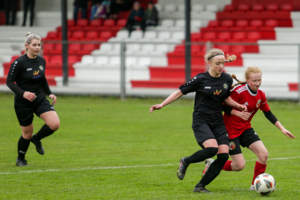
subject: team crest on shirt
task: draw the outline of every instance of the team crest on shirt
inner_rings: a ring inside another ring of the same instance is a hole
[[[44,69],[42,65],[40,65],[39,68],[42,72]]]
[[[223,90],[218,90],[220,91],[216,90],[214,93],[214,95],[219,95],[222,91]]]
[[[234,150],[236,148],[236,144],[232,141],[230,141],[229,144],[229,148],[230,150]]]
[[[34,72],[33,75],[36,76],[39,74],[39,70],[38,70]]]
[[[227,83],[224,83],[223,85],[224,89],[227,89],[228,87]]]
[[[256,107],[259,108],[261,104],[261,100],[260,98],[257,102]]]

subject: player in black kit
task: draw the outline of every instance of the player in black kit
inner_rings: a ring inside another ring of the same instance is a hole
[[[177,171],[177,176],[181,181],[184,177],[189,164],[203,161],[216,155],[217,153],[217,158],[211,165],[207,172],[193,190],[195,192],[200,192],[209,193],[209,191],[204,187],[209,184],[220,172],[228,159],[229,146],[229,140],[222,115],[223,103],[230,105],[241,110],[247,110],[246,106],[239,104],[231,99],[230,94],[230,89],[233,81],[230,75],[223,72],[225,62],[230,62],[236,59],[235,55],[228,56],[228,60],[225,60],[224,52],[219,49],[211,49],[205,56],[205,60],[209,63],[210,68],[207,72],[198,74],[187,83],[180,86],[178,90],[174,92],[165,100],[160,104],[151,106],[149,112],[160,109],[186,94],[192,92],[196,92],[195,99],[193,117],[193,124],[192,126],[196,140],[202,149],[196,152],[191,156],[180,159],[180,164]]]
[[[7,78],[7,85],[15,94],[15,98],[14,105],[16,114],[22,131],[22,135],[18,142],[18,157],[16,163],[17,166],[27,166],[27,162],[25,159],[25,155],[29,146],[30,141],[35,144],[37,152],[42,155],[45,153],[40,140],[50,135],[59,128],[60,122],[59,118],[53,107],[56,102],[56,96],[51,91],[45,77],[45,70],[46,64],[45,59],[38,55],[41,48],[41,37],[35,34],[27,33],[25,41],[25,45],[26,53],[15,60],[11,65]],[[32,122],[34,117],[33,113],[34,113],[45,121],[45,125],[34,135],[32,137],[33,130],[33,126]],[[47,94],[52,100],[52,106],[46,98]]]

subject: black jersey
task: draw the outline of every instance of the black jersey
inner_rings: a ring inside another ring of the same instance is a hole
[[[38,55],[35,59],[30,59],[26,53],[15,60],[11,65],[7,78],[7,85],[15,94],[15,100],[24,101],[22,100],[28,101],[22,97],[25,91],[33,92],[38,97],[32,102],[38,102],[44,98],[47,95],[51,94],[49,86],[45,77],[45,70],[46,64],[45,59]]]
[[[210,123],[208,124],[218,123],[219,120],[223,121],[222,113],[223,105],[225,99],[230,96],[230,89],[232,85],[233,81],[230,75],[226,73],[222,73],[220,77],[216,78],[213,77],[207,72],[203,73],[199,73],[194,77],[186,84],[180,86],[179,88],[184,95],[191,92],[196,92],[195,98],[193,118],[193,125],[199,125],[200,121],[204,121]]]

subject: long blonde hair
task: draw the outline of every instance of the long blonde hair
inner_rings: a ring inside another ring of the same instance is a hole
[[[36,39],[41,41],[41,37],[39,35],[29,32],[26,34],[25,42],[24,47],[25,45],[25,50],[27,53],[28,49],[26,48],[25,44],[29,45],[33,39]]]
[[[259,67],[253,66],[255,67],[248,67],[245,72],[245,78],[246,80],[249,79],[251,73],[260,73],[262,76],[262,71]],[[246,84],[246,81],[242,81],[238,80],[235,74],[230,75],[233,76],[231,77],[237,81],[237,83],[233,85],[232,85],[231,89],[233,89],[235,86],[243,84]]]

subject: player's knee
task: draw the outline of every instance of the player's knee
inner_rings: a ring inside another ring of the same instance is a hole
[[[30,131],[26,131],[24,132],[24,130],[22,133],[22,137],[27,140],[31,140],[32,136],[32,133],[34,132]]]
[[[245,161],[238,161],[240,162],[233,163],[233,167],[235,170],[236,171],[241,171],[245,166]]]
[[[266,163],[268,158],[268,152],[266,149],[263,151],[261,151],[258,157],[259,159],[262,163]]]
[[[218,148],[214,147],[209,147],[205,149],[208,157],[210,158],[211,157],[215,156],[217,154],[218,150]]]
[[[48,125],[51,130],[55,131],[59,128],[60,124],[60,121],[58,120],[54,122],[53,122]]]

